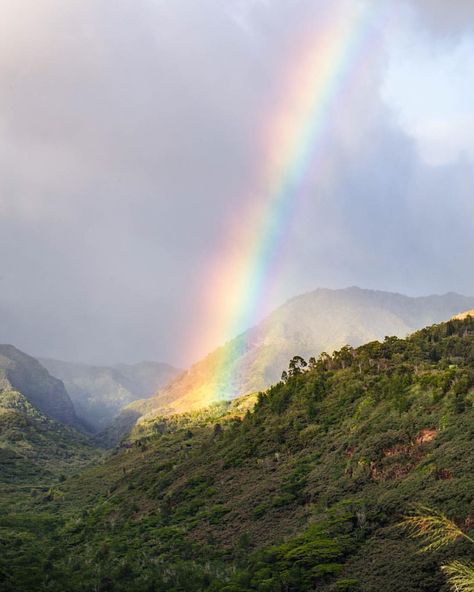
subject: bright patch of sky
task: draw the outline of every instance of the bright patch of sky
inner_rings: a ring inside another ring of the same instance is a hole
[[[416,140],[421,157],[428,163],[434,165],[441,165],[461,159],[474,160],[474,40],[468,37],[453,39],[448,42],[433,44],[427,37],[413,31],[409,34],[405,31],[404,35],[399,35],[389,49],[389,62],[385,80],[382,90],[382,96],[395,113],[401,126]]]

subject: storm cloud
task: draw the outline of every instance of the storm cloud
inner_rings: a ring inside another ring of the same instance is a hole
[[[266,154],[260,127],[284,94],[282,68],[307,23],[329,17],[335,2],[294,0],[166,1],[46,0],[1,0],[0,39],[0,246],[2,257],[0,284],[0,339],[38,355],[93,362],[134,361],[153,358],[182,365],[189,363],[187,343],[212,321],[212,311],[201,301],[210,265],[219,260],[229,227],[242,208],[242,202],[253,199],[250,189]],[[458,160],[434,167],[422,161],[412,138],[398,126],[396,116],[379,95],[388,57],[381,48],[329,126],[331,140],[327,146],[330,172],[323,177],[309,169],[301,203],[288,230],[277,286],[269,308],[288,297],[319,286],[337,287],[355,284],[416,294],[454,290],[474,294],[474,280],[469,271],[474,255],[473,166],[469,160]],[[394,8],[404,27],[423,26],[427,37],[470,36],[474,21],[472,2],[410,1],[411,16]],[[201,343],[202,355],[215,343]]]

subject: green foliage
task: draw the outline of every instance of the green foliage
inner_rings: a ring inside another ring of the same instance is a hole
[[[16,391],[0,391],[0,483],[15,483],[36,484],[45,480],[53,480],[87,465],[101,457],[101,453],[91,443],[87,437],[68,427],[47,417],[30,404],[26,397]]]
[[[474,320],[468,319],[422,330],[406,340],[392,338],[316,358],[273,387],[252,399],[220,404],[199,412],[141,422],[128,438],[103,461],[76,474],[44,477],[38,489],[12,482],[0,492],[0,589],[18,592],[148,591],[215,592],[363,591],[368,592],[441,592],[445,583],[431,556],[416,554],[416,544],[393,527],[414,502],[436,506],[452,517],[472,514],[474,462]],[[441,563],[451,565],[450,549],[437,551]],[[469,552],[463,547],[456,559],[465,563]],[[473,528],[470,521],[463,526],[463,533]]]
[[[453,561],[442,566],[442,570],[446,575],[453,591],[456,592],[474,592],[474,562],[469,562]]]

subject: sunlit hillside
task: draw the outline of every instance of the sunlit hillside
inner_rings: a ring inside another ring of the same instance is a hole
[[[453,318],[457,320],[463,320],[469,317],[473,317],[474,319],[474,309],[470,310],[454,316]]]
[[[149,400],[133,404],[130,409],[135,415],[165,412],[180,412],[198,408],[214,401],[229,399],[242,394],[259,391],[278,381],[290,358],[295,355],[306,357],[318,355],[324,351],[329,353],[347,344],[354,346],[390,335],[402,337],[419,328],[448,319],[460,311],[470,308],[474,303],[474,299],[454,294],[415,298],[384,292],[349,288],[344,290],[333,290],[321,289],[295,298],[283,305],[257,326],[213,352],[197,363]]]

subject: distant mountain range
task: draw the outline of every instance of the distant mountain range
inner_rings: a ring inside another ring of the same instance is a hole
[[[44,367],[48,369],[51,374],[62,380],[70,396],[78,415],[82,418],[97,432],[106,428],[123,407],[135,400],[151,396],[159,389],[165,385],[182,372],[168,364],[148,361],[135,364],[119,364],[112,366],[98,366],[47,359],[39,359]]]
[[[321,289],[293,298],[273,312],[262,322],[211,353],[184,372],[166,364],[154,362],[97,366],[46,359],[39,361],[10,345],[0,345],[0,392],[18,392],[36,409],[47,417],[83,431],[105,432],[99,441],[109,444],[115,442],[130,429],[139,418],[193,410],[219,400],[228,400],[248,393],[260,391],[277,382],[292,356],[316,357],[323,351],[330,353],[346,344],[355,346],[391,335],[403,337],[422,327],[443,321],[474,308],[474,298],[451,293],[445,295],[413,298],[397,294],[353,288],[338,290]]]
[[[139,415],[180,412],[199,407],[215,400],[230,399],[243,394],[261,390],[278,381],[290,358],[296,355],[306,357],[317,356],[324,351],[330,353],[347,344],[354,346],[393,335],[403,337],[420,328],[449,319],[453,316],[474,307],[474,297],[467,297],[453,293],[422,297],[410,297],[394,293],[368,290],[352,287],[338,290],[321,289],[293,298],[276,310],[257,326],[247,331],[208,355],[146,401],[137,401],[125,409],[119,421],[123,423],[124,415],[136,419]]]
[[[97,450],[90,435],[106,426],[125,403],[153,392],[176,375],[179,371],[166,364],[147,362],[131,365],[121,364],[111,368],[90,366],[47,360],[43,363],[13,346],[5,344],[0,346],[0,482],[16,482],[47,479],[68,472],[89,462],[100,454]],[[67,382],[71,397],[63,382],[58,376],[63,377]]]

